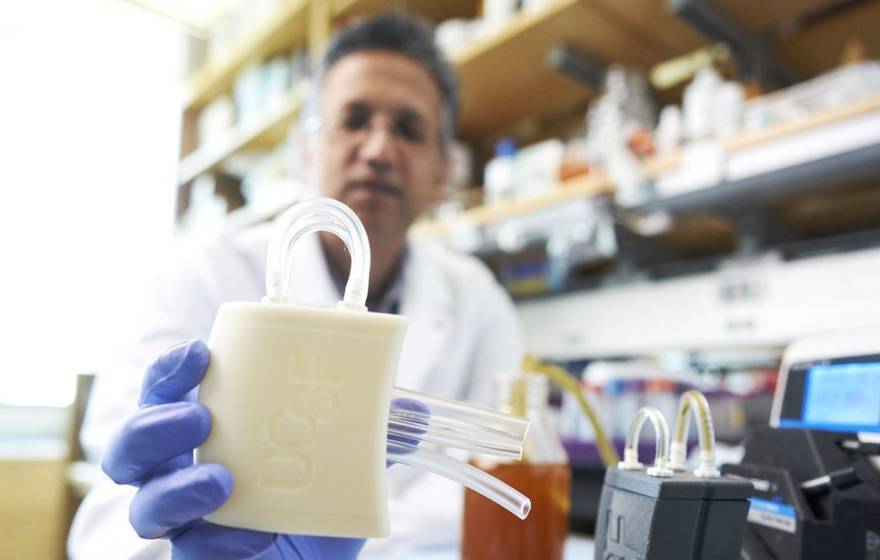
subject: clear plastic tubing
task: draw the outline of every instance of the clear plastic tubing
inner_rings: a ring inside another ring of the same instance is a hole
[[[720,472],[715,468],[715,439],[713,423],[707,399],[702,393],[696,390],[689,390],[681,395],[675,429],[675,434],[670,447],[670,466],[673,470],[686,471],[685,461],[689,428],[689,416],[692,411],[697,424],[700,447],[700,464],[694,474],[699,477],[712,478],[720,476]]]
[[[647,468],[647,474],[654,477],[670,477],[674,473],[667,467],[669,443],[670,439],[668,425],[662,413],[656,408],[651,406],[641,407],[631,423],[627,434],[624,452],[624,459],[617,465],[620,470],[639,470],[644,467],[638,460],[638,450],[639,436],[646,420],[650,421],[653,426],[655,433],[656,452],[654,466]]]
[[[520,453],[523,442],[517,434],[503,433],[496,430],[487,430],[453,418],[445,418],[433,415],[433,410],[428,414],[409,410],[392,410],[389,415],[389,420],[394,422],[402,428],[410,428],[412,433],[426,433],[441,434],[446,437],[464,441],[479,441]]]
[[[522,519],[528,515],[531,501],[514,489],[492,476],[464,462],[416,445],[422,441],[506,457],[520,457],[529,423],[524,419],[461,403],[433,397],[400,388],[392,388],[392,398],[407,398],[423,403],[429,413],[395,408],[389,414],[389,434],[405,440],[388,440],[387,454],[390,460],[432,472],[458,482],[496,502]],[[351,256],[351,269],[343,297],[337,306],[341,310],[367,312],[365,304],[369,287],[370,249],[366,231],[356,214],[344,204],[330,198],[316,198],[297,203],[275,221],[267,253],[266,292],[265,302],[281,304],[291,303],[289,257],[292,246],[305,234],[321,231],[333,233],[343,240]]]
[[[320,231],[333,233],[343,240],[351,255],[351,268],[343,298],[337,307],[353,310],[365,311],[369,285],[369,275],[371,258],[369,242],[362,224],[357,216],[350,208],[338,201],[327,198],[314,198],[297,203],[278,218],[274,223],[267,254],[266,287],[266,300],[270,302],[290,302],[288,256],[292,246],[303,236],[309,233]]]
[[[451,429],[467,430],[474,434],[480,434],[486,436],[496,435],[500,438],[523,442],[525,438],[529,427],[529,421],[523,418],[495,411],[490,409],[430,396],[396,387],[392,391],[392,398],[401,398],[417,400],[429,408],[430,414],[421,416],[431,425],[445,426]],[[417,416],[416,412],[407,410]]]
[[[674,442],[687,442],[689,429],[689,416],[692,410],[695,416],[698,428],[698,434],[701,448],[708,451],[713,451],[715,442],[713,425],[708,403],[705,397],[700,391],[690,390],[681,395],[680,399],[675,431]]]
[[[413,422],[406,422],[390,417],[388,431],[389,436],[460,449],[482,454],[515,459],[521,458],[522,452],[522,443],[510,440],[498,440],[467,436],[441,429],[426,429],[424,424]],[[389,443],[395,443],[393,439],[389,437]]]
[[[531,507],[530,499],[513,488],[479,469],[435,451],[399,442],[388,443],[388,459],[398,463],[404,464],[437,474],[457,482],[497,503],[521,519],[525,519],[528,515]]]

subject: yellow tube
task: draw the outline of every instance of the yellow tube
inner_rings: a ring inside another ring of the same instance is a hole
[[[705,397],[700,391],[690,390],[681,395],[675,429],[675,434],[670,451],[670,467],[675,470],[686,471],[685,462],[690,412],[693,411],[698,429],[700,448],[700,466],[693,472],[698,477],[713,478],[720,475],[715,465],[715,440],[714,429],[708,403]]]
[[[689,425],[689,413],[693,410],[699,432],[699,439],[702,450],[714,452],[715,441],[713,424],[707,399],[702,393],[696,390],[689,390],[681,395],[676,424],[674,441],[686,444]]]
[[[561,387],[566,392],[575,397],[585,415],[593,428],[597,447],[601,460],[606,467],[616,466],[619,461],[619,457],[606,435],[593,408],[584,396],[577,382],[571,375],[560,367],[538,361],[534,356],[526,355],[523,361],[523,370],[529,373],[544,375]]]

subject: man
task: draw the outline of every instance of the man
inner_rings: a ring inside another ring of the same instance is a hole
[[[489,404],[494,374],[518,368],[523,349],[512,303],[479,261],[443,250],[407,245],[406,232],[415,219],[441,201],[450,166],[448,151],[457,114],[457,92],[452,70],[436,50],[430,29],[399,15],[383,15],[345,30],[328,45],[309,119],[308,168],[318,192],[348,204],[362,220],[370,238],[372,261],[368,307],[374,311],[400,313],[410,318],[395,384],[439,396]],[[132,349],[98,381],[81,439],[92,459],[104,456],[103,466],[115,481],[133,486],[101,485],[87,497],[75,520],[69,545],[72,558],[164,558],[173,545],[176,557],[343,558],[356,555],[361,543],[345,539],[321,539],[233,530],[204,522],[199,517],[221,505],[234,483],[225,472],[192,465],[190,450],[206,438],[211,416],[186,396],[200,381],[210,357],[202,342],[188,342],[160,355],[164,349],[185,339],[207,339],[217,309],[224,301],[256,301],[263,295],[267,233],[265,227],[237,237],[226,235],[199,256],[188,256],[159,278],[145,327]],[[462,490],[442,479],[399,466],[388,471],[392,537],[427,540],[455,540]],[[337,303],[349,264],[343,245],[330,235],[304,237],[294,248],[292,297],[297,304],[329,307]],[[141,538],[128,526],[129,515]]]

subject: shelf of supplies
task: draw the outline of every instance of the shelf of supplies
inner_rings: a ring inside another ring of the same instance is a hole
[[[880,174],[880,96],[875,96],[842,107],[817,114],[807,120],[783,125],[757,133],[734,138],[724,143],[725,153],[720,183],[661,198],[643,206],[640,210],[663,210],[675,213],[716,210],[727,211],[758,203],[876,177]]]
[[[806,119],[788,122],[757,131],[739,135],[720,141],[723,148],[726,152],[732,152],[783,139],[828,125],[880,110],[880,95],[873,95],[842,106],[818,112]],[[655,177],[677,168],[682,163],[682,151],[678,150],[667,155],[655,157],[647,160],[644,164],[644,169],[647,176]]]
[[[473,18],[477,11],[477,0],[445,0],[441,1],[433,0],[334,0],[332,11],[334,18],[341,19],[379,13],[388,10],[397,9],[416,14],[432,22],[438,22],[454,18]]]
[[[537,9],[517,13],[502,27],[480,39],[467,43],[450,54],[458,70],[462,86],[461,134],[468,139],[497,135],[532,118],[550,117],[587,101],[593,91],[559,74],[546,63],[547,54],[556,45],[565,44],[573,47],[600,64],[618,63],[646,70],[658,63],[700,46],[706,41],[667,11],[661,2],[654,0],[550,0]]]
[[[178,184],[182,185],[191,181],[198,175],[216,170],[230,157],[250,149],[266,149],[278,144],[286,137],[289,128],[296,119],[304,99],[304,89],[299,89],[266,115],[266,117],[248,126],[237,127],[229,131],[223,138],[211,143],[204,145],[182,159],[179,166]]]
[[[184,96],[184,106],[187,110],[200,108],[231,87],[238,73],[247,65],[261,60],[305,42],[308,24],[309,0],[284,0],[277,13],[268,17],[236,45],[231,53],[221,59],[209,61],[192,75],[187,83]]]
[[[583,198],[612,193],[614,186],[606,177],[585,176],[571,179],[562,183],[553,191],[537,196],[476,207],[464,212],[452,219],[443,221],[435,220],[416,224],[411,231],[411,235],[416,238],[426,238],[446,234],[458,224],[483,225],[493,223],[524,214],[536,212],[546,208]]]

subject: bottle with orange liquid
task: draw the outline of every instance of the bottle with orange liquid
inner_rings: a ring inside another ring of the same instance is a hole
[[[461,556],[462,560],[561,560],[568,529],[568,519],[570,507],[570,469],[566,453],[547,413],[549,385],[547,377],[533,374],[522,375],[498,377],[497,401],[502,411],[529,418],[531,425],[525,442],[522,461],[504,462],[477,460],[474,464],[530,497],[532,506],[528,519],[521,520],[475,492],[467,490],[465,496]]]

